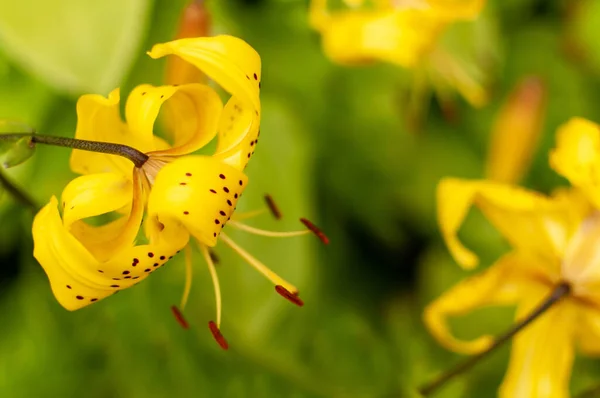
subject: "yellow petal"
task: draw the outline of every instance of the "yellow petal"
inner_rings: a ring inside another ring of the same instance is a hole
[[[448,349],[467,354],[475,354],[489,347],[493,340],[493,336],[485,335],[470,341],[461,340],[453,336],[447,324],[447,317],[464,315],[478,308],[493,305],[504,305],[515,304],[519,298],[532,282],[537,270],[531,267],[532,261],[530,257],[521,256],[513,252],[499,259],[496,264],[479,274],[460,282],[425,308],[424,315],[424,321],[427,327],[436,339]]]
[[[544,83],[539,79],[530,77],[520,81],[513,90],[496,117],[492,128],[487,163],[487,177],[498,182],[517,183],[528,170],[538,143],[545,114],[547,92]]]
[[[409,68],[415,66],[430,51],[445,24],[437,18],[429,18],[425,16],[418,10],[407,9],[399,11],[372,11],[356,12],[352,11],[340,12],[330,16],[326,24],[321,29],[324,52],[329,58],[338,63],[349,64],[362,63],[366,61],[381,60]]]
[[[554,200],[534,192],[503,184],[486,181],[470,181],[449,178],[441,180],[437,190],[438,220],[443,237],[452,255],[459,264],[466,268],[474,268],[478,262],[476,255],[462,245],[457,236],[458,231],[471,206],[476,205],[513,247],[534,253],[543,258],[547,259],[549,264],[557,267],[570,237],[576,229],[580,220],[573,220],[570,204],[562,200]]]
[[[116,89],[109,94],[108,98],[98,95],[84,95],[77,101],[77,115],[78,119],[75,138],[87,140],[116,143],[128,145],[132,142],[128,134],[127,126],[121,121],[119,110],[119,90]],[[69,163],[73,171],[80,174],[111,172],[120,173],[126,176],[131,168],[131,162],[119,156],[73,149]]]
[[[68,230],[74,222],[78,220],[103,214],[115,211],[124,207],[131,203],[133,194],[131,178],[125,178],[121,174],[111,173],[99,173],[95,174],[85,175],[74,179],[64,189],[62,195],[63,217],[65,226]]]
[[[235,209],[236,203],[246,186],[247,178],[242,172],[212,157],[200,156],[186,156],[178,159],[162,168],[156,178],[151,192],[149,196],[148,211],[150,217],[158,217],[158,222],[164,225],[181,224],[185,226],[189,232],[203,244],[213,247],[217,241],[217,237]]]
[[[498,393],[501,398],[527,397],[546,398],[569,398],[569,381],[574,355],[574,330],[577,326],[575,322],[576,311],[568,300],[563,300],[551,308],[513,338],[510,360],[507,373]],[[519,307],[517,313],[517,319],[521,319],[530,314],[544,298],[544,294],[530,294]]]
[[[576,341],[581,352],[590,356],[596,356],[600,355],[600,311],[599,307],[583,303],[577,307],[577,318],[575,322],[577,326],[575,333]]]
[[[69,224],[63,221],[65,227],[80,243],[84,245],[89,252],[99,261],[107,261],[126,247],[132,245],[138,234],[143,217],[144,205],[144,199],[139,171],[136,170],[133,175],[133,179],[131,194],[127,197],[129,206],[128,211],[122,218],[103,226],[96,227],[85,224],[85,220],[78,220],[70,225],[71,230],[69,231]],[[96,197],[91,203],[97,203]]]
[[[251,104],[256,111],[260,113],[259,85],[261,74],[261,59],[254,49],[241,39],[225,35],[220,36],[182,39],[160,44],[156,44],[148,54],[155,59],[171,54],[176,55],[195,66],[217,83],[233,96],[239,98],[242,102]]]
[[[261,109],[259,95],[261,76],[261,60],[255,50],[242,40],[231,36],[217,36],[213,37],[182,39],[155,45],[149,53],[152,58],[157,58],[171,54],[176,55],[197,67],[209,77],[223,87],[232,96],[224,110],[219,128],[219,144],[216,154],[222,161],[240,170],[244,169],[249,159],[248,152],[251,143],[255,143],[259,129]]]
[[[558,129],[556,148],[550,153],[550,165],[559,173],[568,179],[572,185],[581,189],[598,209],[600,205],[600,126],[590,121],[580,118],[573,118]]]
[[[145,152],[167,155],[180,155],[194,152],[212,140],[216,134],[222,107],[221,99],[212,88],[199,84],[189,84],[180,86],[165,86],[155,87],[148,85],[140,85],[133,90],[128,98],[126,109],[126,117],[130,130],[138,136],[148,138],[145,145],[138,143],[137,148]],[[155,148],[156,142],[152,141],[156,120],[161,110],[166,122],[169,135],[173,138],[173,148]]]
[[[98,259],[73,235],[64,227],[57,208],[57,201],[54,197],[36,216],[33,224],[34,256],[45,270],[56,298],[62,306],[69,310],[75,310],[100,300],[139,282],[167,261],[186,245],[189,237],[186,231],[177,226],[165,226],[160,234],[145,245],[133,246],[131,242],[128,246],[120,245],[120,249],[104,261]],[[128,225],[133,220],[137,222],[134,232],[138,230],[142,206],[131,211],[137,216],[129,217]],[[120,242],[127,241],[123,237],[129,235],[129,227],[124,227],[119,238]]]

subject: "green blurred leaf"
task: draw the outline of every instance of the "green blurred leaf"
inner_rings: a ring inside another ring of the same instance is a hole
[[[150,0],[110,0],[94,2],[73,0],[60,0],[49,2],[34,0],[0,1],[0,39],[3,51],[29,71],[56,89],[75,95],[85,92],[105,93],[119,85],[140,50],[141,41],[145,32]]]
[[[10,168],[21,164],[27,160],[32,157],[35,152],[35,147],[32,143],[30,137],[24,137],[19,139],[13,143],[9,147],[5,149],[4,145],[0,145],[0,152],[4,152],[1,163],[4,168]]]

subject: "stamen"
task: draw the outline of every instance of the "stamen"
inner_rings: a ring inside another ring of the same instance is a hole
[[[304,235],[311,233],[311,231],[305,230],[299,231],[279,232],[264,230],[249,226],[242,223],[233,221],[229,221],[228,225],[235,228],[257,235],[278,238],[282,238],[299,236]]]
[[[222,349],[227,350],[228,348],[228,344],[226,340],[223,336],[220,330],[217,325],[213,321],[209,321],[208,325],[210,330],[213,335],[213,336]]]
[[[175,306],[171,306],[171,309],[174,316],[177,321],[181,326],[181,327],[185,329],[189,329],[189,324],[184,317],[181,311]]]
[[[219,264],[220,260],[218,256],[214,250],[210,249],[209,250],[209,254],[214,264],[217,265]]]
[[[280,285],[290,292],[295,292],[299,290],[294,286],[279,276],[239,246],[232,241],[226,234],[222,232],[220,236],[222,241],[228,245],[243,258],[253,267],[276,285]]]
[[[275,288],[276,292],[289,301],[298,306],[303,307],[304,303],[298,296],[298,292],[294,293],[292,293],[280,285],[276,285]]]
[[[185,286],[180,305],[181,309],[184,310],[191,290],[192,280],[192,274],[193,270],[192,263],[192,253],[191,246],[187,245],[185,249],[185,269],[186,273],[185,278]]]
[[[215,294],[216,310],[216,328],[220,327],[221,319],[222,304],[221,297],[220,285],[218,277],[213,260],[210,254],[207,246],[200,244],[199,245],[202,253],[209,269],[210,274],[212,279]]]
[[[266,212],[266,209],[262,208],[264,209],[252,210],[254,211],[241,212],[237,212],[237,211],[231,216],[231,220],[239,221],[256,217]]]
[[[300,218],[300,221],[314,234],[321,240],[323,244],[328,245],[329,243],[329,238],[315,225],[312,222],[305,218]]]
[[[264,198],[269,209],[274,217],[274,218],[278,220],[282,218],[282,215],[278,207],[275,202],[271,196],[267,194]]]

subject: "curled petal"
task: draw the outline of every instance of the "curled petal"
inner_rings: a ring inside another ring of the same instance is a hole
[[[132,144],[132,138],[128,134],[127,127],[120,118],[119,107],[119,89],[114,89],[107,98],[99,95],[84,95],[77,101],[77,113],[78,119],[75,138],[87,140],[116,143],[128,145]],[[70,165],[73,171],[80,174],[87,174],[109,172],[120,173],[127,176],[132,164],[127,160],[118,156],[74,149],[71,154]]]
[[[163,228],[162,233],[152,238],[147,245],[134,246],[132,242],[139,228],[143,207],[141,200],[135,200],[130,216],[115,238],[102,241],[107,252],[103,252],[105,259],[100,259],[96,256],[64,226],[57,208],[58,201],[54,197],[36,216],[33,224],[34,256],[42,266],[48,277],[54,294],[59,303],[68,310],[76,310],[109,296],[142,280],[164,263],[186,245],[189,237],[186,231],[175,225]],[[103,240],[98,235],[93,233],[93,239]],[[110,257],[105,254],[112,249]]]
[[[574,217],[571,207],[566,201],[549,198],[534,192],[503,184],[486,181],[468,181],[451,178],[441,180],[437,190],[438,219],[444,240],[456,261],[465,268],[474,268],[478,262],[476,255],[462,245],[457,236],[458,231],[472,205],[476,205],[514,248],[522,248],[535,253],[544,258],[555,260],[561,258],[569,238],[577,228],[582,219]],[[557,265],[556,261],[548,261],[549,264]]]
[[[576,313],[570,300],[564,300],[552,307],[531,324],[514,337],[513,341],[508,369],[498,394],[501,398],[524,397],[557,398],[569,398],[569,380],[574,357],[573,341],[575,329],[579,327],[576,323]],[[544,298],[543,294],[530,294],[527,298],[519,307],[517,313],[517,320],[530,314]]]
[[[103,214],[115,211],[131,204],[132,196],[133,192],[131,179],[115,173],[99,173],[97,174],[85,175],[74,179],[66,186],[62,193],[63,217],[65,227],[69,229],[74,222],[78,220]]]
[[[559,173],[568,179],[572,185],[581,189],[589,198],[596,208],[600,208],[600,126],[590,121],[580,118],[574,118],[560,127],[557,133],[557,141],[556,148],[550,153],[550,165]]]
[[[156,119],[161,111],[164,116],[168,131],[174,141],[173,148],[155,148],[153,141],[148,141],[143,150],[141,143],[136,147],[146,152],[157,150],[152,154],[173,155],[180,155],[193,152],[202,147],[212,140],[216,134],[218,122],[221,114],[222,106],[220,98],[212,88],[199,84],[190,84],[179,86],[165,86],[155,87],[148,85],[142,85],[135,88],[129,96],[126,107],[126,115],[128,124],[132,132],[139,136],[152,138]]]
[[[493,342],[493,337],[489,335],[482,336],[470,341],[461,340],[453,336],[447,324],[447,317],[464,315],[478,308],[493,305],[506,305],[515,304],[533,279],[534,270],[527,272],[531,267],[531,259],[521,257],[513,252],[500,259],[497,263],[481,273],[459,283],[426,307],[424,314],[424,321],[429,330],[440,343],[451,350],[467,354],[474,354],[484,350]]]
[[[148,54],[155,59],[169,54],[178,56],[197,67],[231,94],[231,97],[224,109],[219,126],[219,143],[215,156],[219,157],[222,161],[241,170],[245,167],[251,154],[248,148],[255,143],[258,136],[261,110],[259,96],[261,77],[261,60],[255,50],[242,40],[229,36],[217,36],[201,38],[182,39],[162,44],[156,44]]]
[[[233,96],[239,98],[242,102],[250,104],[256,111],[260,113],[259,86],[261,75],[261,63],[259,55],[254,49],[241,39],[225,35],[219,36],[182,39],[155,45],[148,54],[153,58],[158,58],[168,55],[176,55],[195,66],[220,85]]]
[[[148,211],[150,217],[156,217],[161,225],[182,224],[196,238],[203,244],[210,246],[214,246],[222,229],[234,212],[237,201],[246,187],[247,177],[240,171],[212,157],[200,156],[186,156],[178,159],[162,168],[156,178],[151,192],[149,196]]]

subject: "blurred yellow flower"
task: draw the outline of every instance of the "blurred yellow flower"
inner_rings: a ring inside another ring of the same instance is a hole
[[[459,91],[468,101],[477,106],[483,105],[487,99],[487,95],[476,77],[470,75],[460,62],[437,45],[439,37],[449,25],[458,21],[475,19],[479,15],[485,0],[373,0],[369,2],[361,0],[345,0],[346,9],[331,11],[326,0],[312,0],[310,4],[310,22],[313,28],[321,33],[324,53],[333,61],[343,64],[358,64],[375,61],[384,61],[406,68],[420,70],[429,75],[430,80],[441,87],[450,86]]]
[[[428,306],[424,314],[426,325],[437,339],[449,349],[466,354],[475,354],[488,348],[493,340],[493,336],[485,335],[470,341],[461,340],[452,334],[447,324],[447,317],[462,315],[481,307],[497,305],[517,305],[516,318],[521,319],[529,314],[558,283],[565,282],[570,286],[570,295],[552,307],[514,338],[509,367],[499,392],[501,397],[569,397],[568,386],[576,344],[585,355],[600,355],[600,190],[600,126],[583,119],[573,119],[560,128],[557,134],[557,145],[550,155],[550,165],[571,182],[572,187],[560,190],[550,197],[508,185],[487,181],[443,180],[438,187],[439,222],[445,242],[456,261],[464,268],[471,269],[477,265],[478,258],[459,242],[457,233],[470,207],[477,206],[514,248],[488,269],[459,283]]]

